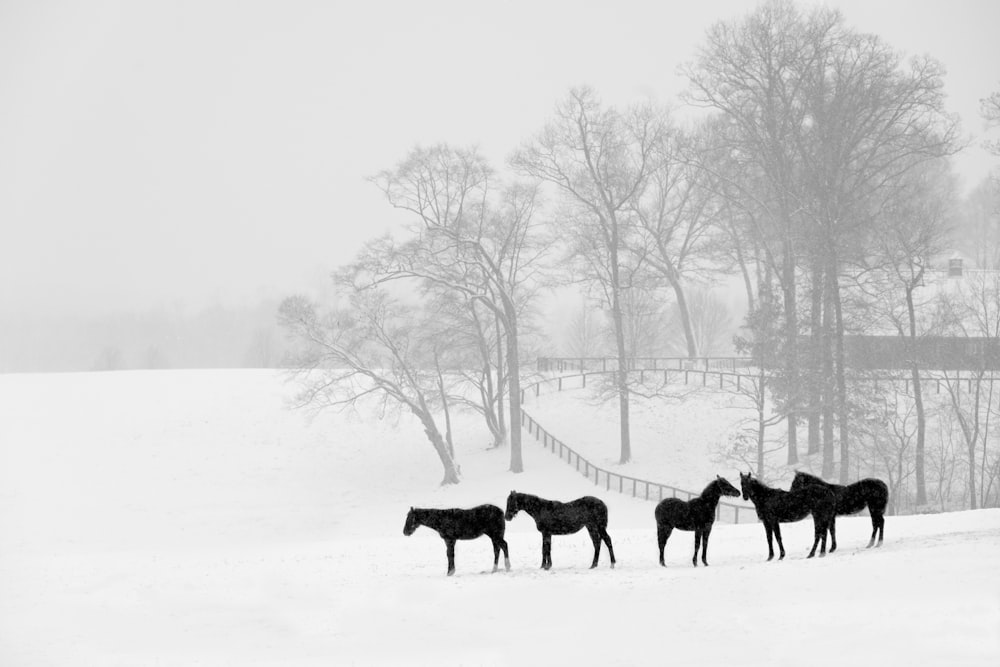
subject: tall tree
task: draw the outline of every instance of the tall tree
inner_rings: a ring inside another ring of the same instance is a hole
[[[409,240],[398,244],[388,238],[370,247],[358,268],[372,284],[401,279],[417,279],[434,288],[450,290],[486,308],[500,325],[505,343],[505,356],[510,428],[510,471],[522,472],[520,387],[519,314],[530,295],[531,280],[539,269],[547,246],[539,240],[536,212],[537,188],[519,184],[501,185],[486,160],[474,150],[439,145],[428,149],[417,148],[393,169],[381,172],[373,179],[391,205],[412,215]]]
[[[872,321],[883,323],[908,342],[907,360],[913,392],[915,422],[914,467],[917,506],[927,503],[925,466],[926,412],[922,388],[922,372],[920,360],[916,353],[918,341],[933,330],[929,318],[917,316],[920,311],[927,312],[932,299],[937,296],[932,292],[921,297],[921,289],[928,281],[931,261],[943,251],[950,237],[954,185],[947,162],[940,160],[907,173],[896,186],[893,196],[883,211],[883,221],[874,234],[871,256],[867,259],[871,264],[871,270],[858,274],[858,280],[866,294],[866,301],[875,312]]]
[[[616,379],[620,419],[620,463],[631,460],[628,373],[624,296],[641,267],[642,258],[628,252],[630,241],[638,232],[631,212],[647,185],[651,175],[657,168],[662,144],[666,137],[666,127],[659,113],[650,106],[638,106],[621,111],[604,105],[591,88],[575,88],[557,106],[554,116],[541,132],[512,156],[511,163],[521,172],[552,185],[559,191],[567,205],[566,214],[560,223],[569,231],[566,239],[576,266],[582,269],[590,280],[599,285],[611,317],[618,364]]]

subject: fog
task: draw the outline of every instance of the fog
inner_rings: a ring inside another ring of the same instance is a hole
[[[542,126],[558,98],[571,86],[589,83],[611,104],[645,99],[672,102],[685,87],[675,68],[692,57],[707,27],[717,19],[741,17],[751,6],[737,0],[688,3],[681,11],[663,2],[558,3],[376,2],[359,3],[198,1],[161,3],[6,1],[0,9],[0,371],[81,370],[100,366],[103,354],[139,339],[126,366],[153,365],[158,353],[171,366],[251,365],[261,337],[274,336],[274,307],[285,294],[317,290],[330,270],[350,259],[365,240],[395,227],[402,219],[365,178],[398,162],[415,143],[477,144],[499,167],[508,153]],[[856,27],[878,34],[909,55],[927,53],[946,64],[950,109],[961,117],[971,145],[955,159],[966,190],[978,183],[997,162],[978,146],[984,131],[978,101],[1000,87],[1000,52],[995,33],[1000,18],[997,2],[835,2]]]

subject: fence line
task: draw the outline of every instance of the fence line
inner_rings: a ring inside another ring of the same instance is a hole
[[[669,496],[690,499],[700,494],[657,482],[624,475],[599,467],[544,429],[523,407],[530,392],[539,398],[542,385],[555,385],[557,391],[586,387],[588,376],[616,375],[617,359],[608,357],[586,358],[553,358],[539,357],[538,370],[544,372],[564,372],[568,370],[580,370],[575,374],[543,378],[521,389],[522,422],[529,433],[546,448],[557,455],[598,486],[603,482],[606,490],[630,493],[633,497],[657,501]],[[742,390],[744,382],[758,382],[758,374],[742,373],[737,369],[754,369],[752,361],[746,357],[703,358],[635,358],[629,360],[629,372],[639,375],[639,382],[645,382],[647,376],[653,377],[662,374],[664,383],[669,383],[673,377],[687,385],[701,378],[700,386],[707,387],[711,377],[713,388],[738,392]],[[976,376],[941,376],[924,374],[921,378],[921,385],[934,383],[936,393],[940,393],[942,384],[947,388],[950,382],[960,391],[964,383],[970,392]],[[725,515],[731,513],[733,523],[739,523],[741,512],[746,520],[757,520],[752,507],[720,502],[717,511],[717,520],[723,520]],[[901,375],[869,376],[877,388],[879,382],[903,382],[908,393],[912,379]],[[991,373],[981,379],[996,380],[1000,377]],[[579,379],[578,387],[573,381]]]
[[[585,457],[544,428],[529,414],[522,407],[522,422],[529,435],[533,435],[543,446],[568,464],[573,465],[578,472],[594,482],[595,486],[604,486],[605,490],[628,494],[635,498],[658,502],[666,497],[676,497],[686,501],[701,494],[674,487],[670,485],[617,473],[598,466]],[[756,521],[756,516],[752,507],[735,505],[727,502],[720,502],[716,510],[716,519],[740,523],[741,511],[745,521],[751,520]],[[581,387],[585,387],[587,375],[603,375],[602,371],[540,380],[522,390],[522,405],[525,392],[533,389],[537,398],[541,385],[555,384],[561,392],[566,385],[565,380],[582,378]]]

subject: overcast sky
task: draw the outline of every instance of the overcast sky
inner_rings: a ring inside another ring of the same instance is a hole
[[[47,314],[146,309],[181,303],[195,309],[209,303],[239,304],[311,288],[331,268],[350,259],[364,241],[398,220],[365,178],[396,163],[415,143],[477,143],[497,162],[543,125],[557,100],[573,85],[590,84],[610,103],[625,103],[647,98],[670,102],[684,86],[675,67],[691,57],[708,24],[747,13],[750,3],[735,0],[567,2],[316,1],[182,0],[143,2],[135,0],[0,0],[0,308],[4,313]],[[897,1],[858,0],[834,3],[857,29],[874,32],[907,54],[928,53],[945,63],[950,110],[960,115],[966,135],[982,134],[977,101],[1000,87],[1000,3],[995,0]],[[970,186],[999,161],[975,146],[959,159],[959,168]]]

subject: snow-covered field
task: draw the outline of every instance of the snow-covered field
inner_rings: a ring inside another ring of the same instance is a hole
[[[839,551],[828,558],[806,560],[812,522],[788,525],[783,532],[789,557],[769,564],[761,526],[716,524],[709,551],[710,568],[691,568],[692,534],[676,531],[667,547],[668,568],[657,566],[653,504],[602,492],[532,441],[525,440],[526,474],[507,474],[507,450],[486,451],[487,435],[472,416],[459,417],[456,431],[463,484],[439,488],[440,468],[414,421],[353,414],[326,415],[311,423],[283,406],[292,389],[266,371],[164,371],[53,375],[0,375],[0,665],[87,665],[708,664],[823,664],[1000,665],[1000,510],[887,519],[885,546],[865,551],[871,524],[866,516],[838,520]],[[553,538],[553,570],[540,571],[540,539],[529,517],[521,514],[507,526],[513,570],[490,575],[492,553],[487,539],[458,543],[456,575],[448,579],[443,542],[426,527],[407,538],[400,532],[409,505],[439,507],[502,504],[511,488],[563,500],[594,493],[607,501],[618,567],[589,570],[591,544],[585,534]],[[665,432],[685,461],[676,479],[661,467],[647,471],[652,479],[700,488],[698,461],[721,426]],[[567,393],[549,407],[574,414],[574,429],[615,434],[616,428],[583,402],[574,413]],[[639,449],[630,473],[664,463]],[[710,403],[684,406],[692,414],[719,408]],[[542,402],[528,408],[547,426]]]

